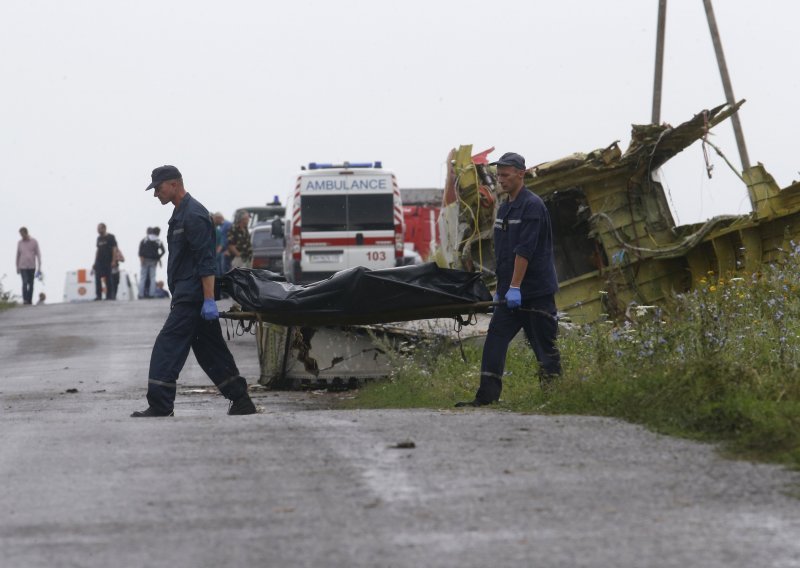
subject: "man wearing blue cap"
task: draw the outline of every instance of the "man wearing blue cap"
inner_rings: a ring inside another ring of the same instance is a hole
[[[163,204],[172,203],[174,207],[167,236],[169,257],[167,266],[168,286],[172,296],[170,313],[154,344],[150,362],[147,398],[149,406],[146,410],[134,412],[132,417],[153,417],[172,416],[176,392],[176,383],[191,348],[199,364],[230,403],[228,415],[256,414],[256,409],[247,392],[247,382],[239,373],[233,358],[222,336],[218,311],[214,297],[215,279],[215,237],[214,226],[208,211],[185,190],[181,174],[175,166],[165,165],[154,169],[147,190],[154,189],[154,195]]]
[[[506,300],[495,307],[484,345],[481,368],[480,386],[473,401],[456,403],[456,407],[483,406],[498,401],[502,388],[502,379],[508,346],[519,330],[523,329],[539,363],[539,380],[543,389],[561,374],[560,355],[556,344],[557,330],[555,295],[558,285],[554,262],[551,225],[549,213],[542,199],[524,187],[525,161],[521,155],[507,152],[496,162],[499,193],[506,193],[507,199],[499,206],[494,228],[497,286],[495,301]]]

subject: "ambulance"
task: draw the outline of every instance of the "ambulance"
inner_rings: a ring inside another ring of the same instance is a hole
[[[395,267],[403,264],[404,248],[404,229],[401,197],[394,174],[382,168],[381,162],[367,163],[346,163],[340,164],[311,163],[298,175],[294,193],[287,214],[285,230],[284,271],[289,282],[301,284],[322,280],[341,270],[359,266],[375,269]]]

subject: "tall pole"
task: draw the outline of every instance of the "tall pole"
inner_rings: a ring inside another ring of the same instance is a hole
[[[657,31],[654,81],[653,96],[653,100],[651,120],[651,124],[660,124],[660,119],[662,91],[663,67],[664,50],[665,36],[665,27],[667,0],[659,0]]]
[[[731,105],[736,104],[731,83],[725,60],[722,46],[714,14],[711,0],[703,0],[711,36],[714,47],[724,89],[727,102]],[[733,128],[743,170],[749,169],[750,165],[738,111],[731,116]]]

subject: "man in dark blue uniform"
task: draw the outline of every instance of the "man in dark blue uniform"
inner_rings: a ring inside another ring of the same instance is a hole
[[[506,153],[495,163],[501,192],[507,193],[507,199],[499,208],[494,227],[497,285],[495,301],[505,298],[505,303],[496,306],[488,329],[482,357],[480,386],[473,401],[456,403],[457,407],[486,405],[498,401],[502,388],[502,378],[508,346],[519,330],[523,329],[539,363],[539,378],[541,386],[545,387],[561,374],[560,355],[556,344],[557,330],[556,308],[554,294],[559,289],[554,264],[551,223],[548,211],[541,198],[525,188],[523,181],[526,168],[524,158],[518,154]]]
[[[247,382],[239,373],[233,358],[222,337],[218,310],[214,298],[215,264],[215,236],[213,223],[207,209],[186,192],[180,172],[174,166],[166,165],[153,170],[151,183],[145,190],[153,188],[155,197],[163,204],[172,203],[175,208],[170,219],[167,237],[169,254],[167,271],[169,289],[172,295],[170,314],[156,339],[151,356],[147,397],[149,406],[146,410],[134,412],[132,417],[151,417],[172,416],[176,392],[176,382],[191,349],[200,365],[225,397],[231,401],[228,414],[243,415],[256,413],[256,409],[247,392]]]

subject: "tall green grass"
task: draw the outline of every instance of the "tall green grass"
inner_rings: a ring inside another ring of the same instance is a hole
[[[800,466],[800,258],[795,252],[782,263],[767,267],[759,274],[721,278],[711,273],[690,292],[674,296],[665,306],[631,306],[627,321],[563,327],[559,341],[565,374],[547,394],[540,391],[536,377],[537,362],[530,349],[519,340],[513,344],[508,356],[501,403],[491,408],[523,412],[585,414],[616,417],[647,426],[660,432],[703,440],[722,442],[730,455]],[[418,348],[405,355],[394,354],[395,372],[389,381],[373,384],[359,391],[350,405],[362,407],[409,407],[450,408],[457,400],[471,400],[477,387],[481,349],[465,346],[463,359],[458,349],[442,342]]]

